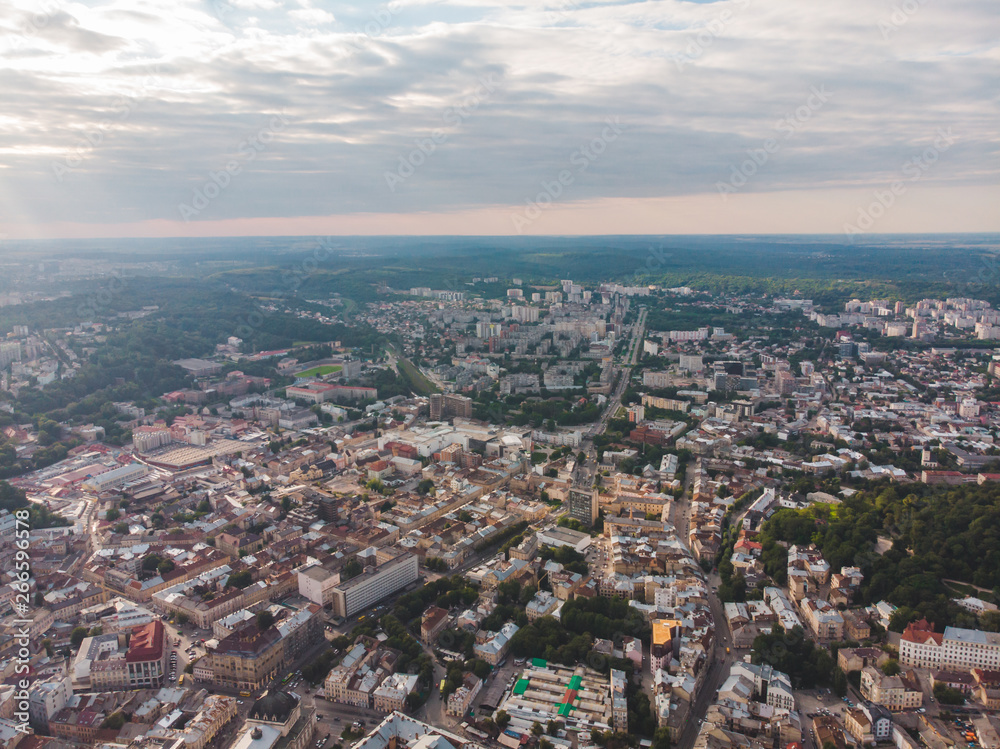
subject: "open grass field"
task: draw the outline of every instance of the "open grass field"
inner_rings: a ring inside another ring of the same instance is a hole
[[[343,366],[337,365],[321,365],[296,373],[296,376],[302,378],[323,376],[341,371]]]

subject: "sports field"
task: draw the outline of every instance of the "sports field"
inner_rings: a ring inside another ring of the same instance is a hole
[[[342,370],[342,366],[338,365],[322,365],[306,370],[297,373],[296,376],[300,378],[315,377],[328,375]]]

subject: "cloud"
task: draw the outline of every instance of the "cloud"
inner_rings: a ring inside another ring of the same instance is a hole
[[[953,129],[957,142],[922,175],[922,185],[968,189],[997,185],[999,19],[990,0],[907,4],[908,13],[889,0],[849,0],[821,7],[783,0],[501,3],[497,2],[408,0],[377,6],[277,0],[181,0],[167,13],[148,1],[107,0],[90,5],[60,4],[34,29],[26,6],[0,19],[0,80],[7,105],[0,122],[5,151],[0,156],[0,197],[17,194],[23,222],[175,220],[178,203],[230,160],[279,111],[290,123],[261,149],[198,220],[350,214],[469,211],[485,206],[519,206],[600,136],[606,117],[619,117],[624,132],[576,176],[560,202],[655,200],[710,194],[771,137],[781,145],[740,189],[742,194],[784,194],[796,190],[869,189],[889,181],[945,127]],[[430,139],[435,146],[395,190],[388,190],[385,177]],[[795,117],[816,86],[833,93],[805,119]],[[492,75],[500,82],[486,97],[475,94]]]
[[[306,8],[302,9],[289,11],[289,16],[305,24],[319,25],[332,23],[336,20],[333,14],[318,8]]]
[[[124,47],[128,43],[122,38],[82,27],[78,19],[62,9],[54,9],[38,13],[22,13],[21,17],[15,21],[17,28],[21,29],[21,40],[28,34],[34,35],[39,42],[48,43],[53,52],[60,55],[85,53],[99,55]]]

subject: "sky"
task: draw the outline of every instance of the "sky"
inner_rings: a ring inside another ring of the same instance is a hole
[[[402,0],[385,4],[282,0],[89,0],[13,0],[0,7],[0,238],[369,234],[634,234],[1000,232],[1000,20],[995,0],[846,0],[822,4],[791,0],[588,2],[581,0]]]

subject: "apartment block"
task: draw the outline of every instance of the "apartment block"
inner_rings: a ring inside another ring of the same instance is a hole
[[[483,683],[481,679],[470,673],[466,673],[462,685],[448,697],[446,714],[458,717],[463,717],[469,710],[472,702],[480,691]]]
[[[359,575],[334,587],[331,592],[331,600],[334,614],[347,618],[375,604],[412,583],[418,579],[418,558],[414,555],[393,549],[383,549],[379,551],[389,557],[385,562],[367,569]]]
[[[917,708],[922,704],[923,696],[915,673],[911,671],[903,672],[896,676],[887,676],[872,666],[868,666],[861,670],[861,692],[863,697],[876,705],[880,705],[892,711],[898,711]]]
[[[429,397],[429,417],[432,422],[453,417],[472,418],[472,399],[461,395],[433,393]]]
[[[255,623],[251,623],[220,641],[216,649],[210,656],[214,681],[218,685],[241,691],[253,691],[261,687],[278,674],[278,670],[283,666],[285,657],[283,638],[277,629],[272,627],[262,632],[258,631]]]
[[[597,520],[599,509],[598,491],[594,489],[585,489],[571,488],[568,493],[568,508],[570,517],[578,520],[583,523],[591,525]]]

